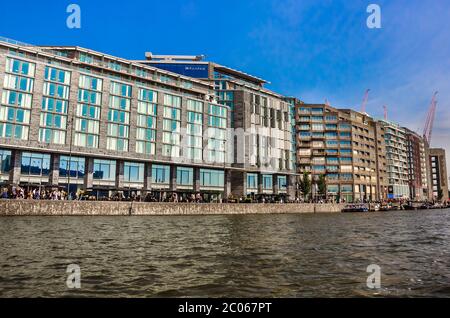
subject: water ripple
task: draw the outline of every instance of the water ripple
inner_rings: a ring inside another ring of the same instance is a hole
[[[450,214],[444,210],[388,213],[311,215],[259,215],[144,217],[17,217],[2,218],[0,225],[0,297],[250,297],[426,297],[450,297]],[[369,290],[366,285],[367,274],[366,269],[369,264],[378,264],[382,271],[382,289]],[[71,290],[66,287],[66,269],[68,264],[78,264],[81,268],[81,290]]]

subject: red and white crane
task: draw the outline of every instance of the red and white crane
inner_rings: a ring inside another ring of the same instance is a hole
[[[437,96],[438,92],[436,91],[433,96],[431,101],[426,120],[424,129],[423,134],[424,139],[427,141],[428,145],[431,145],[432,132],[433,128],[436,110],[437,104]]]
[[[362,113],[366,113],[366,106],[368,101],[369,93],[370,89],[367,89],[365,93],[361,107],[361,111]]]
[[[386,120],[387,122],[388,116],[388,109],[386,105],[383,106],[384,114],[384,120]]]

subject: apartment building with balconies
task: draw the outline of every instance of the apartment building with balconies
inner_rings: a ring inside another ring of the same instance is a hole
[[[406,129],[400,126],[399,124],[385,120],[381,120],[380,124],[384,126],[385,132],[386,153],[388,181],[388,199],[410,199],[409,171],[407,137]]]
[[[421,201],[429,199],[428,180],[427,175],[426,152],[424,139],[415,132],[405,127],[407,142],[408,175],[409,183],[410,199],[416,201]]]
[[[327,186],[327,197],[331,197],[338,201],[344,201],[348,202],[378,200],[382,199],[382,195],[385,183],[385,176],[383,166],[383,162],[385,155],[384,143],[382,142],[383,132],[372,118],[364,114],[348,109],[339,109],[323,104],[300,104],[297,108],[297,161],[299,173],[307,172],[311,174],[313,180],[317,181],[321,175],[325,175]]]

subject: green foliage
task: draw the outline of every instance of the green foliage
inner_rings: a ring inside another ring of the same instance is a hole
[[[300,189],[303,194],[305,200],[310,193],[311,191],[311,181],[308,172],[304,172],[303,175],[302,179],[300,181]]]
[[[323,174],[319,176],[319,179],[317,184],[318,186],[318,191],[320,195],[325,196],[326,194],[326,178],[324,174]]]

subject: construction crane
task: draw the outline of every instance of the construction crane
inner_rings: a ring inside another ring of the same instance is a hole
[[[386,120],[387,122],[388,116],[388,109],[386,105],[383,106],[384,114],[384,120]]]
[[[437,102],[437,96],[438,92],[436,91],[433,96],[431,101],[426,120],[424,129],[423,134],[424,139],[427,141],[428,145],[431,145],[432,132],[433,128],[436,110]]]
[[[365,93],[361,107],[361,111],[362,113],[366,113],[366,105],[368,100],[369,94],[370,89],[367,89]]]
[[[325,100],[325,104],[326,106],[330,106],[330,104],[327,98]]]

